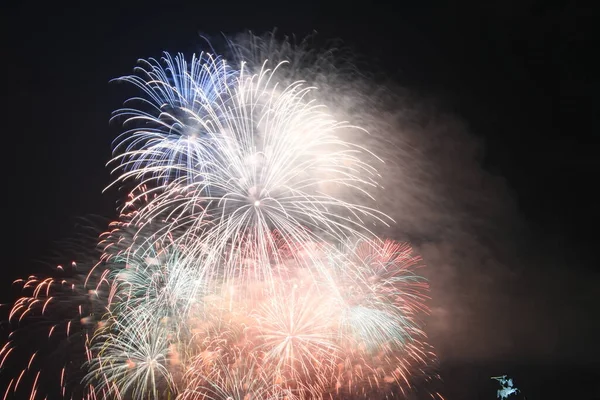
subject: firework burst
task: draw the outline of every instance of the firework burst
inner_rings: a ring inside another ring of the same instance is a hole
[[[24,296],[15,303],[10,316],[16,329],[0,352],[1,368],[20,359],[26,348],[34,349],[6,390],[6,398],[20,390],[28,390],[32,399],[40,398],[58,370],[59,391],[65,398],[108,399],[255,400],[264,399],[402,398],[429,374],[435,357],[425,339],[422,316],[427,314],[427,283],[417,274],[421,261],[407,244],[377,238],[376,227],[389,225],[392,219],[364,202],[379,185],[377,167],[381,160],[354,138],[369,134],[359,126],[335,118],[315,88],[300,79],[302,58],[289,44],[274,50],[257,40],[247,50],[235,46],[232,60],[204,52],[188,61],[182,54],[141,61],[136,74],[117,79],[137,87],[143,95],[131,99],[113,117],[122,121],[126,131],[114,141],[115,183],[128,192],[119,217],[99,239],[100,256],[75,276],[22,280]],[[49,349],[67,349],[63,367],[54,370],[46,361],[54,357]],[[273,52],[273,62],[264,53]]]

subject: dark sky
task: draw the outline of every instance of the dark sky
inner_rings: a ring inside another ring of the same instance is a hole
[[[157,56],[163,51],[191,53],[200,49],[199,32],[212,35],[250,30],[261,33],[277,27],[281,33],[302,36],[316,30],[322,38],[339,38],[379,68],[382,74],[421,96],[434,99],[446,110],[456,114],[485,147],[481,167],[493,176],[502,177],[531,243],[539,254],[552,252],[554,270],[569,269],[569,276],[580,276],[585,288],[596,287],[588,282],[598,277],[600,261],[596,247],[599,218],[597,189],[600,158],[596,155],[599,127],[597,44],[593,41],[593,25],[598,23],[596,10],[570,1],[399,1],[387,6],[367,6],[368,2],[281,2],[277,6],[260,2],[113,2],[81,2],[83,6],[61,2],[22,2],[2,7],[4,87],[4,213],[6,229],[1,292],[6,293],[12,280],[33,270],[34,261],[46,257],[53,240],[68,237],[75,218],[91,214],[112,215],[115,198],[100,193],[110,180],[105,164],[110,155],[110,142],[118,130],[107,123],[111,111],[120,106],[124,95],[109,79],[130,73],[138,58]],[[466,360],[446,368],[447,380],[460,380],[477,389],[487,377],[481,370],[494,369]],[[534,391],[572,367],[540,360],[539,375],[529,388]],[[559,293],[544,289],[540,282],[535,302],[558,296],[570,297],[580,289],[570,287]],[[596,344],[582,363],[588,368],[575,379],[592,374],[589,364],[598,364]],[[542,267],[521,265],[519,272],[527,276],[545,275]],[[579,330],[597,326],[597,312],[572,318],[596,318],[596,323],[576,325]],[[560,272],[544,278],[559,288]],[[582,398],[594,398],[591,389],[582,389]],[[513,356],[506,364],[519,365],[519,359]],[[516,372],[526,382],[528,372]],[[560,317],[549,322],[560,325]],[[514,371],[530,371],[521,366]]]

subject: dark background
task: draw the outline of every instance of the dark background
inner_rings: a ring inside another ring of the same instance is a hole
[[[105,164],[110,156],[110,142],[118,130],[108,125],[109,113],[120,106],[124,96],[108,80],[130,72],[138,58],[157,56],[163,51],[191,53],[203,44],[197,33],[234,33],[249,29],[259,34],[277,27],[281,33],[303,36],[316,30],[322,38],[339,38],[378,66],[386,76],[415,92],[436,98],[468,124],[469,131],[485,140],[484,169],[505,178],[530,232],[540,238],[539,245],[560,247],[568,268],[581,273],[582,280],[597,279],[600,261],[596,248],[599,219],[597,186],[600,163],[597,151],[599,120],[597,44],[593,33],[598,14],[581,1],[482,1],[401,1],[391,5],[343,2],[283,2],[273,5],[262,2],[144,2],[140,4],[100,2],[78,5],[61,2],[26,2],[2,7],[3,47],[3,161],[4,245],[0,294],[2,302],[9,301],[11,280],[42,268],[35,262],[46,257],[56,239],[68,237],[76,217],[92,214],[112,216],[115,198],[100,193],[110,180]],[[548,359],[534,363],[516,358],[494,362],[442,362],[441,376],[446,382],[447,399],[493,398],[495,387],[489,383],[489,375],[508,370],[520,381],[527,398],[600,398],[597,354],[591,345],[589,354]],[[570,288],[547,296],[569,295],[578,289]],[[595,319],[590,326],[598,323],[597,312],[580,317]]]

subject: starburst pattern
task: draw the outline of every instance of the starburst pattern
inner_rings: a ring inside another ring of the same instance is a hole
[[[243,60],[243,51],[232,61],[206,52],[187,60],[182,54],[141,61],[136,74],[118,79],[139,88],[142,95],[131,99],[113,115],[126,129],[115,141],[115,183],[128,193],[117,220],[98,238],[99,255],[86,260],[85,267],[57,268],[56,277],[21,280],[24,295],[14,304],[10,317],[15,330],[0,352],[0,369],[19,362],[28,349],[33,349],[24,365],[9,383],[5,398],[26,389],[33,400],[55,392],[42,392],[54,379],[63,398],[102,399],[260,400],[265,399],[401,398],[416,388],[415,384],[429,377],[435,356],[426,341],[422,317],[427,314],[427,284],[418,273],[421,261],[408,244],[377,238],[374,226],[392,224],[390,217],[362,203],[379,184],[377,166],[382,160],[350,137],[369,134],[358,126],[336,119],[319,97],[319,89],[299,80],[288,81],[297,72],[279,73],[288,66],[286,61]],[[63,356],[54,359],[52,350],[59,348]],[[264,46],[245,54],[263,54]],[[289,46],[276,55],[293,54]]]

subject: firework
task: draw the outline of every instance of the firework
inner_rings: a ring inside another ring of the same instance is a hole
[[[427,312],[427,283],[417,274],[421,261],[407,244],[377,238],[376,227],[393,223],[389,217],[364,202],[379,185],[377,167],[382,161],[355,138],[368,133],[363,128],[336,118],[319,94],[319,89],[300,80],[302,56],[287,44],[275,51],[264,42],[254,41],[250,48],[236,47],[230,60],[206,52],[187,60],[182,54],[141,61],[136,74],[118,79],[141,89],[142,96],[131,99],[113,117],[123,122],[126,131],[115,140],[115,183],[128,192],[119,217],[97,241],[101,254],[75,275],[62,278],[32,278],[22,282],[25,295],[16,302],[10,315],[16,329],[0,353],[2,368],[21,357],[25,347],[35,349],[7,388],[5,397],[26,389],[32,399],[43,397],[58,370],[58,390],[63,397],[95,399],[154,399],[209,400],[374,398],[403,397],[429,374],[435,357],[426,341],[422,318]],[[54,356],[46,349],[65,349],[64,367],[53,369],[44,361]]]
[[[101,282],[100,274],[87,275],[98,265],[83,256],[83,262],[73,262],[55,267],[50,276],[45,277],[31,276],[26,279],[17,280],[14,285],[21,288],[22,297],[16,301],[10,313],[9,323],[13,330],[9,336],[9,340],[0,351],[0,369],[10,371],[18,371],[16,377],[11,379],[6,390],[6,395],[30,392],[34,399],[39,386],[53,387],[52,382],[60,382],[60,387],[55,387],[49,394],[66,397],[82,397],[86,390],[81,384],[83,376],[80,368],[90,354],[87,345],[95,330],[102,325],[102,318],[105,308],[107,292]]]
[[[146,82],[146,88],[156,105],[154,115],[146,111],[143,121],[149,120],[160,128],[134,128],[128,139],[138,146],[114,158],[126,170],[117,179],[122,182],[132,177],[141,179],[144,185],[154,180],[154,186],[138,195],[157,194],[153,200],[139,210],[138,221],[153,221],[168,213],[171,223],[166,231],[181,227],[187,232],[180,240],[186,242],[190,251],[200,252],[207,246],[219,246],[213,253],[220,256],[229,242],[248,238],[250,233],[261,239],[273,228],[296,241],[314,240],[317,234],[337,241],[366,231],[365,220],[388,223],[390,219],[378,211],[345,200],[339,191],[356,192],[368,197],[368,190],[377,186],[376,158],[365,149],[343,139],[344,131],[361,129],[344,122],[337,121],[327,113],[327,108],[310,99],[312,88],[296,81],[285,88],[273,78],[278,70],[286,67],[284,62],[271,68],[266,61],[256,73],[242,63],[237,74],[227,74],[228,66],[221,69],[193,67],[211,74],[211,78],[202,77],[204,85],[186,83],[198,77],[192,73],[178,73],[178,79],[173,79],[172,90],[178,93],[181,87],[197,86],[196,95],[179,105],[180,113],[192,119],[198,128],[192,132],[178,129],[180,121],[164,126],[164,112],[157,104],[172,105],[174,96],[165,95],[164,83],[157,87],[153,80]],[[124,80],[141,84],[139,79],[127,76]],[[273,243],[260,243],[261,248],[273,247]],[[175,65],[186,65],[180,58],[176,58]],[[219,82],[218,88],[205,82]],[[214,265],[215,260],[209,258],[208,265]],[[135,115],[126,122],[141,118]],[[187,162],[176,162],[182,157]],[[167,76],[165,71],[156,75]],[[172,64],[167,57],[167,66]]]

